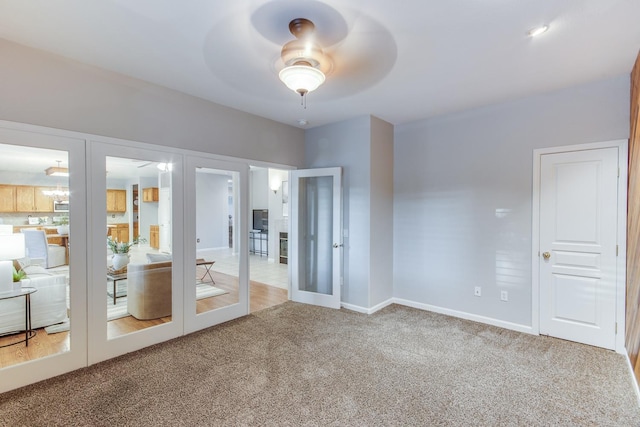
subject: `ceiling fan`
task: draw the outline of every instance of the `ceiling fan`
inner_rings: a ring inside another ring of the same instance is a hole
[[[282,99],[282,83],[278,82],[279,78],[293,91],[304,99],[306,95],[315,89],[314,96],[317,100],[331,101],[350,96],[367,89],[383,79],[394,66],[397,56],[397,45],[389,30],[362,11],[339,5],[333,7],[317,0],[271,0],[260,5],[249,14],[239,12],[222,20],[211,29],[206,38],[203,48],[205,62],[214,76],[241,93],[277,102]],[[243,35],[235,39],[236,43],[230,43],[229,34]],[[306,82],[304,86],[300,86],[300,81]]]
[[[312,21],[304,18],[295,18],[289,22],[289,30],[297,39],[288,42],[282,47],[281,58],[285,65],[279,73],[280,80],[290,89],[298,93],[304,98],[306,94],[318,88],[326,79],[322,69],[330,68],[331,60],[329,56],[324,54],[323,49],[314,38],[315,32],[315,26]]]

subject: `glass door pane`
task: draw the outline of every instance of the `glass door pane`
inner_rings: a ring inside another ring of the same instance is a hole
[[[239,172],[225,171],[202,167],[196,169],[196,204],[195,208],[196,218],[196,313],[198,314],[239,303],[239,253],[234,246],[238,226],[233,226],[237,222],[238,212],[236,191],[239,181]]]
[[[342,221],[341,168],[324,168],[322,169],[299,170],[291,172],[291,238],[288,242],[288,254],[291,262],[292,282],[292,300],[333,308],[340,308],[340,292],[342,249]]]
[[[246,211],[247,201],[247,179],[248,169],[246,165],[203,158],[187,157],[186,161],[185,188],[188,189],[185,195],[185,240],[184,261],[185,269],[184,284],[184,326],[186,334],[201,329],[248,314],[248,283],[247,216],[242,213]]]
[[[106,286],[104,297],[107,310],[107,335],[110,339],[172,321],[172,264],[171,235],[171,168],[164,163],[147,159],[106,156],[106,217],[107,271],[105,281]]]
[[[69,351],[71,345],[69,332],[71,320],[69,314],[70,304],[68,286],[70,279],[69,258],[69,168],[68,153],[64,151],[0,144],[0,244],[3,248],[3,254],[9,258],[0,261],[3,265],[0,281],[0,368],[40,358]],[[21,288],[31,288],[33,293],[28,296],[31,313],[31,331],[25,334],[27,298]]]
[[[332,293],[333,251],[333,223],[332,219],[333,207],[333,177],[329,176],[300,178],[299,187],[299,204],[301,208],[299,215],[299,230],[301,241],[300,251],[303,262],[299,263],[299,275],[298,290],[326,294]]]

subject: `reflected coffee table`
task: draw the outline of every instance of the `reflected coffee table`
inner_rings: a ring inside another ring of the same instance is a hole
[[[14,298],[25,297],[25,339],[6,345],[0,346],[0,348],[5,347],[23,342],[25,342],[25,346],[28,346],[29,340],[35,336],[37,332],[32,329],[31,316],[31,294],[37,292],[37,289],[33,287],[24,287],[4,292],[0,292],[0,300],[10,299]],[[20,331],[7,333],[1,335],[9,335]]]
[[[122,280],[126,280],[127,278],[127,274],[126,272],[122,273],[113,273],[107,272],[107,279],[112,281],[113,283],[113,303],[115,306],[117,298],[126,296],[126,292],[118,294],[117,289],[117,282]]]

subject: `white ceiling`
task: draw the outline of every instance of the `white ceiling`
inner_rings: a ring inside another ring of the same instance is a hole
[[[157,84],[297,127],[299,119],[307,119],[311,127],[371,113],[394,125],[629,73],[640,46],[640,0],[335,0],[320,2],[313,0],[187,0],[62,0],[50,1],[0,0],[0,37]],[[308,96],[307,109],[301,108],[299,96],[285,87],[278,79],[280,46],[293,38],[287,27],[289,20],[302,17],[315,21],[318,38],[334,62],[325,84]],[[526,37],[527,30],[542,24],[550,25],[550,31],[537,38]]]

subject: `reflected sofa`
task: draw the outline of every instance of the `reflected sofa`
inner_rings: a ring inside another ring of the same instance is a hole
[[[142,320],[146,320],[155,319],[171,315],[171,309],[172,297],[171,293],[172,275],[172,263],[169,261],[153,262],[145,264],[129,264],[127,268],[127,309],[130,314],[137,319]]]
[[[40,266],[23,266],[28,278],[22,281],[22,286],[36,288],[37,292],[31,294],[31,317],[33,330],[62,322],[68,319],[67,304],[67,279],[65,274],[52,274]],[[24,331],[25,325],[25,297],[0,300],[0,334],[6,334],[11,332]]]

